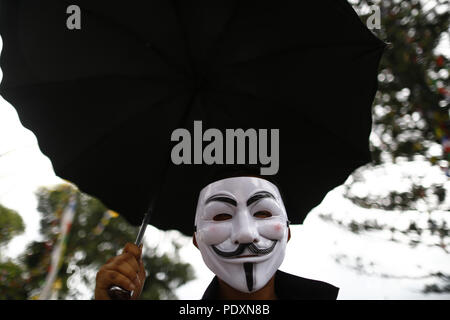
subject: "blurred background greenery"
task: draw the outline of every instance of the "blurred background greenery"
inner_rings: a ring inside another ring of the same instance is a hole
[[[354,172],[344,186],[343,197],[350,201],[361,215],[355,214],[349,219],[343,219],[336,214],[328,212],[321,213],[322,218],[337,224],[356,234],[373,231],[387,231],[392,242],[402,240],[413,247],[419,244],[425,244],[441,248],[444,252],[449,253],[450,226],[448,225],[450,210],[449,192],[450,130],[449,114],[450,110],[449,58],[450,52],[450,12],[449,1],[437,0],[411,0],[407,1],[391,0],[368,1],[364,0],[350,1],[364,23],[375,14],[374,5],[379,8],[381,21],[380,27],[371,30],[389,45],[381,60],[378,78],[379,88],[373,104],[373,125],[371,138],[372,163]],[[450,274],[438,273],[430,274],[439,284],[427,285],[422,292],[450,293]],[[364,216],[365,209],[374,209],[379,216],[394,215],[400,220],[402,216],[414,216],[401,227],[393,223],[383,223],[381,219],[374,219],[371,215]],[[442,177],[432,178],[423,172],[432,172],[432,168],[439,168]],[[412,169],[402,170],[415,161],[423,170]],[[385,186],[372,186],[384,182]],[[359,269],[371,267],[359,265]],[[378,178],[383,175],[387,175],[385,179]]]
[[[38,201],[38,210],[41,214],[40,231],[43,237],[42,241],[34,241],[28,244],[25,252],[15,261],[0,256],[0,298],[5,299],[20,299],[37,298],[45,283],[51,262],[52,251],[56,244],[61,238],[62,219],[67,210],[74,210],[74,217],[71,223],[69,235],[63,246],[63,251],[60,256],[59,269],[53,285],[51,298],[60,299],[76,299],[80,294],[78,287],[84,285],[92,290],[96,272],[107,260],[118,253],[127,242],[134,242],[138,229],[127,222],[116,213],[109,210],[98,200],[81,193],[75,188],[69,184],[62,184],[50,189],[43,187],[38,190],[36,194]],[[157,255],[148,248],[143,248],[143,258],[148,276],[141,297],[145,299],[175,299],[173,289],[185,283],[193,278],[192,270],[188,264],[180,262],[177,258],[166,254]],[[24,224],[19,214],[4,207],[0,207],[0,245],[6,245],[12,237],[24,231]],[[77,278],[76,284],[71,285],[70,277]],[[72,198],[75,202],[74,208],[68,205]]]

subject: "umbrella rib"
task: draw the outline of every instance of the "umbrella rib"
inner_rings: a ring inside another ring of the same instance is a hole
[[[117,126],[104,133],[101,137],[97,139],[88,147],[87,147],[81,152],[76,156],[73,157],[72,160],[64,165],[64,168],[69,166],[73,163],[76,162],[79,157],[83,154],[90,150],[91,150],[103,142],[104,139],[106,139],[111,131],[115,131],[119,128],[123,126],[127,123],[140,116],[145,110],[143,111],[137,112],[129,118],[122,122]],[[179,97],[187,93],[182,94],[168,95],[163,98],[156,103],[155,102],[154,106],[158,106],[172,98],[174,98]]]
[[[0,86],[0,92],[9,89],[17,89],[36,88],[48,86],[58,85],[72,83],[89,81],[96,80],[100,80],[104,78],[114,78],[114,77],[127,79],[140,80],[153,80],[158,83],[165,82],[170,82],[165,78],[161,77],[161,78],[157,77],[143,76],[129,76],[110,74],[106,74],[101,76],[90,76],[73,79],[68,80],[54,81],[44,82],[25,84],[14,86],[9,86],[2,83]]]
[[[258,60],[262,60],[279,56],[286,54],[290,54],[294,52],[299,50],[312,49],[316,49],[320,48],[324,49],[333,47],[337,44],[329,45],[324,45],[316,44],[312,46],[305,44],[296,45],[279,51],[275,51],[267,54],[253,57],[247,59],[229,63],[224,63],[225,66],[244,64],[251,62],[254,62]],[[370,52],[374,52],[380,49],[380,48],[384,48],[384,43],[381,45],[373,48],[364,53]],[[341,47],[343,45],[348,46],[358,46],[355,44],[340,44]],[[369,46],[369,44],[366,45]]]
[[[94,16],[102,20],[107,23],[111,24],[126,31],[127,33],[131,35],[138,41],[143,43],[147,43],[148,41],[135,31],[131,30],[127,25],[118,22],[106,16],[94,11],[88,8],[82,10],[85,10]],[[152,42],[150,49],[154,51],[167,66],[172,66],[175,70],[179,71],[178,67],[182,67],[181,71],[186,74],[189,74],[187,70],[181,65],[174,63],[171,60],[169,56],[165,56],[162,52],[155,47]],[[64,2],[68,4],[72,4],[70,1],[64,0]]]
[[[214,53],[215,51],[217,53],[219,49],[219,46],[223,41],[225,37],[225,31],[230,28],[229,27],[236,17],[238,9],[240,2],[238,1],[234,1],[234,7],[232,11],[232,13],[227,21],[224,26],[223,29],[218,37],[217,41],[215,42],[214,47],[211,51],[211,60],[214,60]]]
[[[177,0],[171,0],[171,3],[175,13],[178,29],[180,33],[182,39],[188,62],[189,66],[190,66],[190,70],[187,70],[187,75],[192,77],[193,76],[194,64],[192,55],[189,49],[189,43],[186,28],[181,28],[182,24],[182,20],[179,12],[179,8],[176,4],[175,1]]]
[[[266,103],[269,101],[275,105],[278,104],[285,105],[284,101],[278,100],[277,100],[267,97],[262,98],[250,92],[238,91],[235,90],[230,88],[229,90],[219,90],[215,89],[214,91],[228,95],[232,94],[250,97],[251,98],[262,101]],[[324,129],[323,130],[328,132],[331,136],[336,136],[335,132],[334,132],[330,130],[325,126],[320,127]],[[309,122],[314,123],[314,122],[310,116],[309,117],[306,113],[302,113],[307,117],[305,117]],[[346,139],[343,141],[346,141],[348,145],[353,145],[353,143],[352,143]],[[360,155],[364,157],[363,153]],[[360,150],[357,147],[356,150]]]

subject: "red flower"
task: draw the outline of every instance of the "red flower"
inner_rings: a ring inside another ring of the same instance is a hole
[[[436,60],[436,63],[438,67],[442,67],[444,63],[444,58],[441,54]]]
[[[445,96],[447,94],[447,90],[444,88],[439,88],[438,91],[440,94]]]

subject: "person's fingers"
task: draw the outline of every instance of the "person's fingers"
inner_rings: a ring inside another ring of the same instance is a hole
[[[101,299],[108,299],[108,289],[112,286],[116,285],[128,291],[133,291],[133,297],[134,299],[138,298],[143,288],[146,276],[142,258],[142,245],[139,247],[131,243],[127,243],[123,250],[123,253],[118,256],[112,258],[98,271],[96,282],[97,283],[95,297]]]
[[[127,262],[119,264],[111,271],[115,271],[120,273],[125,276],[134,283],[137,288],[141,285],[141,281],[139,278],[139,273],[134,270]]]
[[[120,287],[131,292],[132,291],[136,291],[138,287],[133,281],[130,281],[130,279],[126,277],[122,274],[114,271],[110,271],[109,278],[112,284]]]
[[[143,260],[141,259],[140,258],[139,265],[140,268],[138,276],[140,280],[140,285],[137,290],[133,292],[132,300],[133,299],[138,299],[144,287],[145,282],[146,278],[146,272],[144,266]]]
[[[137,289],[135,285],[129,278],[118,272],[113,270],[102,270],[99,281],[97,281],[97,284],[100,289],[108,289],[112,286],[116,285],[124,289],[129,291],[133,291]]]
[[[135,272],[136,273],[140,272],[139,271],[139,260],[136,260],[134,256],[128,253],[124,253],[117,257],[117,258],[113,263],[114,265],[119,264],[126,263],[130,265]]]
[[[141,256],[141,252],[142,252],[141,248],[140,248],[134,244],[130,243],[127,243],[124,248],[123,251],[123,253],[128,253],[134,256],[136,260],[139,260]]]
[[[140,280],[141,285],[140,287],[140,291],[142,291],[145,283],[146,277],[146,271],[144,265],[144,263],[141,255],[141,259],[139,261],[139,271],[138,276]]]
[[[139,262],[139,278],[140,278],[142,285],[145,281],[146,277],[146,273],[144,265],[142,258]]]
[[[119,272],[128,277],[132,281],[134,282],[136,286],[140,286],[142,281],[141,276],[140,278],[141,267],[139,263],[134,256],[128,253],[124,253],[118,256],[117,256],[108,264],[104,266],[107,270],[111,270]]]
[[[139,275],[143,276],[145,278],[146,273],[143,261],[141,258],[139,261]]]
[[[132,294],[131,299],[134,300],[138,299],[142,292],[143,287],[143,283],[138,289],[134,290]]]
[[[97,274],[96,280],[95,299],[109,299],[108,291],[110,287],[116,285],[128,291],[133,291],[133,297],[138,298],[143,288],[146,275],[142,257],[142,246],[138,247],[134,244],[128,243],[125,247],[121,255],[109,259],[105,265],[101,268]]]

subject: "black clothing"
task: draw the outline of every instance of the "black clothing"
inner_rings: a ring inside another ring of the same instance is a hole
[[[275,274],[275,293],[279,300],[336,300],[339,290],[339,288],[325,282],[303,278],[278,270]],[[202,300],[218,300],[219,288],[219,282],[217,276],[215,276],[203,295]]]

